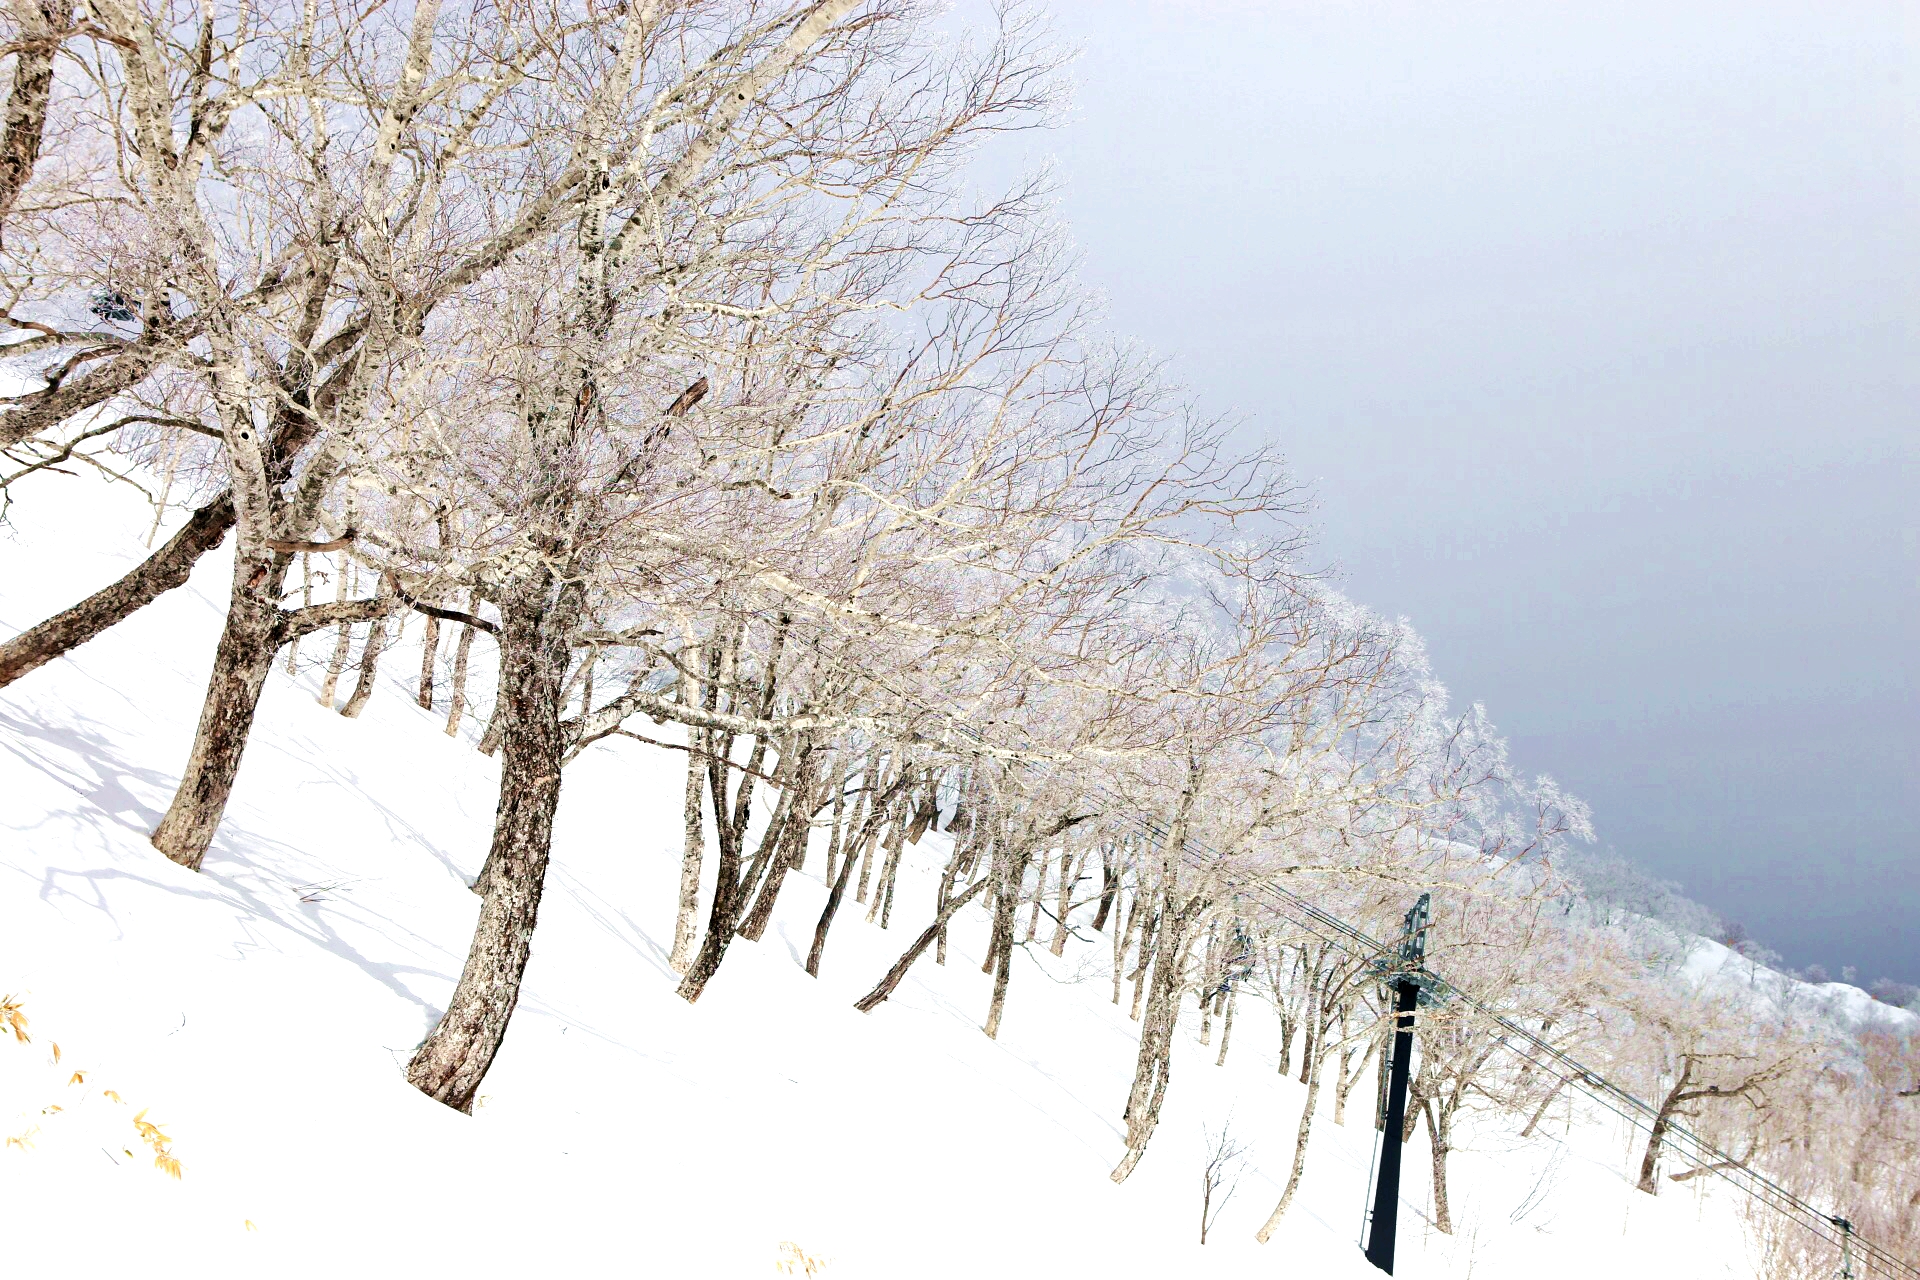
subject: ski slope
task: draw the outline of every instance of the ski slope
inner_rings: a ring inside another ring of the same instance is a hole
[[[219,621],[230,562],[212,555],[191,582],[92,644],[0,691],[0,992],[20,1001],[32,1041],[0,1040],[0,1153],[0,1252],[9,1274],[398,1275],[772,1276],[789,1241],[842,1277],[1375,1276],[1356,1246],[1371,1155],[1370,1090],[1358,1088],[1346,1127],[1333,1126],[1328,1084],[1301,1194],[1270,1245],[1251,1238],[1285,1182],[1304,1087],[1275,1073],[1278,1020],[1256,1000],[1243,1001],[1225,1067],[1185,1028],[1162,1124],[1134,1177],[1112,1185],[1136,1027],[1110,999],[1106,941],[1019,953],[1000,1040],[985,1038],[984,913],[960,916],[948,965],[922,960],[893,999],[869,1016],[851,1008],[925,923],[944,837],[923,839],[884,932],[848,902],[816,982],[800,968],[824,894],[819,852],[787,888],[764,941],[736,943],[698,1007],[681,1002],[666,964],[678,867],[682,756],[629,741],[603,741],[569,767],[549,883],[519,1011],[472,1117],[452,1113],[408,1087],[401,1070],[458,977],[478,902],[466,887],[487,847],[497,767],[413,702],[419,620],[386,659],[381,687],[358,721],[315,703],[325,636],[308,640],[297,677],[276,669],[225,825],[199,875],[170,864],[147,845],[187,750]],[[1556,1106],[1547,1136],[1518,1142],[1516,1121],[1468,1122],[1450,1167],[1456,1233],[1430,1229],[1424,1135],[1406,1151],[1400,1277],[1622,1276],[1749,1277],[1755,1274],[1732,1200],[1703,1177],[1649,1198],[1630,1189],[1638,1148],[1614,1122]],[[141,554],[150,514],[138,495],[75,477],[31,488],[0,539],[0,627],[16,632],[111,579]],[[1229,1122],[1251,1157],[1206,1246],[1197,1243],[1204,1128]],[[181,1178],[157,1170],[134,1116],[158,1125]]]

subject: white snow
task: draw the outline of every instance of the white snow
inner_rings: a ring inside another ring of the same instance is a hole
[[[1285,1179],[1303,1087],[1274,1073],[1277,1019],[1245,1000],[1225,1068],[1186,1033],[1159,1133],[1131,1181],[1111,1184],[1136,1028],[1109,1000],[1104,939],[1053,958],[1021,953],[999,1042],[982,1035],[984,915],[962,916],[947,967],[923,960],[894,999],[869,1016],[850,1008],[924,923],[931,889],[910,879],[884,932],[849,902],[816,982],[800,966],[823,895],[820,854],[788,888],[765,940],[737,943],[698,1007],[677,999],[665,960],[677,872],[681,756],[630,742],[600,744],[571,767],[526,992],[474,1116],[452,1113],[407,1086],[401,1069],[457,978],[478,901],[465,887],[486,848],[496,768],[408,696],[418,648],[393,651],[380,690],[358,722],[315,704],[317,637],[298,679],[275,672],[227,821],[200,875],[170,864],[146,843],[184,758],[217,628],[229,562],[211,555],[191,582],[92,644],[0,692],[0,991],[23,1002],[32,1042],[0,1041],[0,1124],[27,1143],[0,1148],[0,1253],[10,1274],[351,1275],[769,1276],[790,1240],[842,1277],[1255,1275],[1373,1277],[1356,1244],[1371,1155],[1370,1090],[1358,1088],[1347,1127],[1333,1126],[1329,1088],[1300,1199],[1269,1246],[1251,1239]],[[1450,1239],[1430,1229],[1424,1136],[1406,1150],[1400,1277],[1622,1276],[1745,1277],[1754,1274],[1729,1193],[1700,1178],[1649,1199],[1630,1189],[1636,1144],[1602,1115],[1554,1110],[1550,1138],[1519,1143],[1509,1119],[1469,1125],[1450,1169],[1457,1229]],[[0,546],[0,628],[11,634],[104,583],[141,554],[147,512],[129,492],[75,479],[30,490]],[[1203,1127],[1229,1117],[1252,1162],[1204,1248],[1196,1243]],[[132,1121],[144,1109],[185,1169],[177,1182],[156,1168]],[[930,835],[914,854],[937,863],[942,838]]]

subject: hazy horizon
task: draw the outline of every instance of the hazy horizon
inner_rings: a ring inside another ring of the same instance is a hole
[[[1108,294],[1112,328],[1154,347],[1207,411],[1238,413],[1246,439],[1272,441],[1315,492],[1318,543],[1352,597],[1418,627],[1456,700],[1484,702],[1523,771],[1550,773],[1593,805],[1601,841],[1733,920],[1794,964],[1920,982],[1919,696],[1912,653],[1920,632],[1920,437],[1910,420],[1920,385],[1916,35],[1908,12],[1893,4],[1631,4],[1583,11],[1508,3],[1471,6],[1139,3],[1053,4],[1057,32],[1079,48],[1076,107],[1064,128],[1020,140],[1024,162],[1052,161],[1086,281]]]

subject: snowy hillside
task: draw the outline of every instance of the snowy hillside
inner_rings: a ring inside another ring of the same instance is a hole
[[[1251,1239],[1285,1181],[1303,1087],[1274,1071],[1278,1021],[1249,1002],[1224,1067],[1185,1029],[1162,1127],[1133,1179],[1112,1184],[1137,1028],[1110,998],[1103,943],[1054,958],[1023,949],[999,1041],[982,1036],[984,916],[960,916],[947,966],[918,965],[893,1000],[868,1016],[851,1007],[919,929],[932,880],[910,879],[892,930],[854,920],[833,935],[818,982],[800,968],[824,891],[813,859],[760,943],[741,943],[698,1007],[677,999],[666,963],[678,866],[680,757],[632,742],[602,742],[568,772],[549,887],[518,1015],[471,1118],[427,1100],[401,1074],[459,975],[478,901],[467,888],[487,844],[496,767],[403,692],[405,649],[359,721],[317,705],[313,675],[275,672],[228,817],[200,875],[170,863],[148,845],[190,737],[225,592],[226,554],[207,557],[190,585],[0,695],[0,988],[19,1002],[31,1041],[0,1041],[1,1171],[0,1253],[12,1274],[403,1275],[772,1276],[790,1241],[840,1277],[1255,1275],[1371,1277],[1356,1245],[1371,1153],[1365,1099],[1339,1128],[1323,1107],[1301,1196],[1272,1244]],[[1752,1276],[1734,1206],[1703,1177],[1651,1199],[1631,1190],[1632,1144],[1616,1124],[1556,1105],[1545,1135],[1520,1142],[1505,1121],[1467,1128],[1453,1167],[1455,1235],[1426,1226],[1425,1136],[1408,1150],[1399,1275],[1411,1277],[1631,1276]],[[146,513],[136,497],[79,480],[43,486],[0,548],[0,627],[17,631],[109,578],[138,552]],[[1251,1161],[1204,1248],[1197,1243],[1204,1127],[1230,1123]],[[930,834],[911,855],[937,867],[945,838]],[[156,1149],[181,1162],[178,1181],[153,1166]]]

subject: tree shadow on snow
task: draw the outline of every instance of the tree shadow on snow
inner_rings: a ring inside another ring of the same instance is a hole
[[[270,936],[255,932],[258,924],[274,926],[301,941],[320,947],[357,968],[397,996],[437,1018],[440,1012],[408,988],[402,976],[420,976],[451,986],[452,974],[444,969],[385,962],[363,953],[323,911],[306,911],[297,899],[282,903],[260,891],[267,885],[292,890],[272,880],[270,870],[316,861],[309,851],[251,830],[231,817],[224,823],[199,874],[174,867],[148,846],[148,835],[161,818],[158,808],[142,799],[135,787],[163,794],[175,784],[170,776],[121,760],[107,727],[84,717],[56,725],[32,713],[0,712],[1,743],[22,762],[79,796],[84,803],[45,814],[36,825],[43,827],[66,818],[98,831],[106,848],[153,860],[153,876],[120,867],[47,868],[38,895],[51,906],[63,899],[106,916],[121,938],[126,934],[101,885],[117,880],[230,908],[242,936],[233,943],[241,960],[249,950],[278,950]],[[405,937],[421,949],[446,954],[438,944],[359,902],[352,908],[365,914],[383,937]],[[34,751],[31,743],[39,743],[52,750]],[[129,834],[140,842],[127,849]]]

